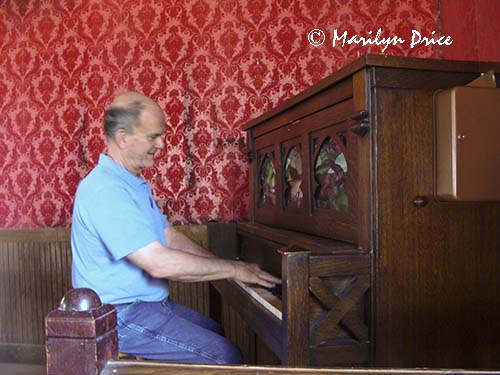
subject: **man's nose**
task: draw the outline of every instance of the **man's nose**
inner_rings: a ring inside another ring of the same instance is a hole
[[[165,143],[163,137],[158,137],[156,140],[155,148],[156,147],[158,149],[163,149],[165,145]]]

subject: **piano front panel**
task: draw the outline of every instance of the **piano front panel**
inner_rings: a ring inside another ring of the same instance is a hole
[[[358,152],[360,137],[350,130],[353,105],[351,97],[317,112],[255,138],[253,142],[256,157],[252,164],[252,175],[260,177],[253,181],[254,200],[255,220],[262,223],[312,234],[347,241],[355,244],[359,243],[358,217],[360,213],[358,208]],[[272,159],[274,168],[268,167]]]

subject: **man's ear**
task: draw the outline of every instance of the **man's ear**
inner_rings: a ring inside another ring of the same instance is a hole
[[[119,148],[122,149],[126,147],[128,141],[128,137],[129,133],[124,129],[121,129],[121,128],[117,130],[116,131],[114,135],[115,141]]]

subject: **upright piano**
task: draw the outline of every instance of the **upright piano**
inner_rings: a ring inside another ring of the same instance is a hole
[[[209,224],[209,248],[222,257],[253,262],[283,279],[280,293],[228,280],[212,282],[210,299],[212,316],[221,319],[229,336],[242,347],[247,360],[259,364],[279,363],[291,366],[359,366],[499,368],[500,361],[500,202],[446,202],[435,196],[435,148],[434,95],[440,90],[466,84],[493,69],[499,82],[500,63],[460,62],[371,55],[366,55],[245,125],[250,166],[251,211],[249,223]]]

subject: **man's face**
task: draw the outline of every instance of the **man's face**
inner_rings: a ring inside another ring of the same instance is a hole
[[[165,119],[163,113],[160,108],[150,106],[142,113],[141,122],[132,132],[127,134],[127,149],[125,154],[127,159],[128,170],[137,175],[145,168],[149,168],[154,166],[154,157],[158,150],[162,150],[164,147],[163,135],[165,134]]]

